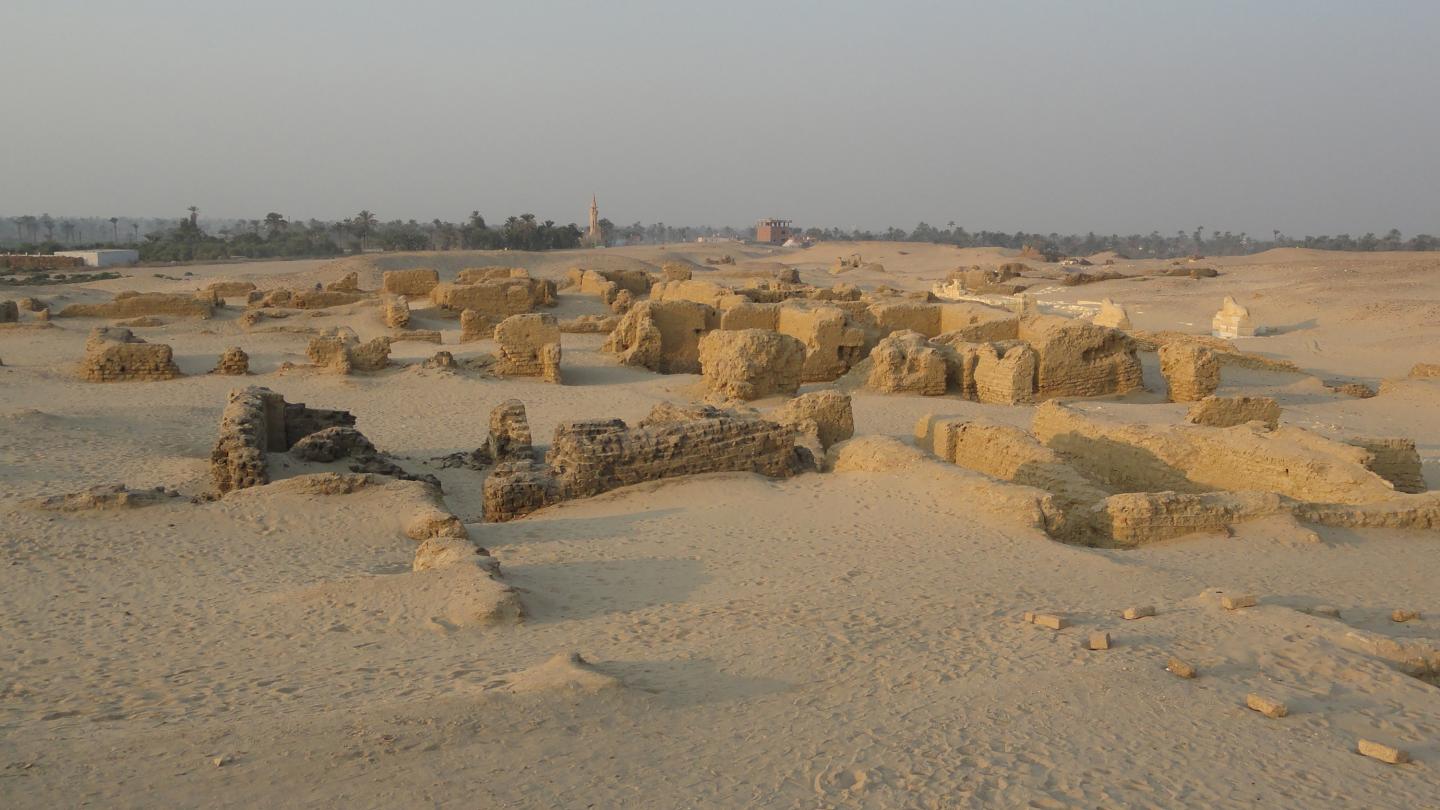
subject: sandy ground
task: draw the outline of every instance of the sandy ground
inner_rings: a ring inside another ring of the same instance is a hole
[[[1341,645],[1351,627],[1440,644],[1440,545],[1433,534],[1321,529],[1318,545],[1286,526],[1262,521],[1129,551],[1069,548],[982,507],[930,466],[895,472],[810,474],[779,482],[732,473],[649,484],[555,506],[510,524],[481,524],[481,472],[428,467],[426,459],[482,444],[491,407],[511,397],[525,401],[538,444],[568,418],[640,418],[659,400],[691,400],[698,378],[620,367],[599,351],[601,335],[564,335],[565,387],[401,367],[349,379],[279,366],[304,362],[304,334],[242,332],[235,305],[208,321],[176,321],[136,333],[171,344],[186,378],[164,383],[84,384],[72,372],[93,319],[55,319],[55,327],[0,332],[0,806],[689,807],[1221,806],[1416,807],[1440,805],[1440,689]],[[415,545],[399,531],[413,507],[400,486],[315,497],[274,485],[213,502],[70,514],[34,510],[31,499],[113,482],[202,493],[219,412],[236,379],[203,375],[231,344],[251,353],[251,379],[299,402],[354,411],[362,431],[406,466],[441,477],[447,504],[499,561],[529,614],[520,625],[455,629],[405,589]],[[1375,383],[1440,357],[1440,258],[1421,255],[1278,252],[1211,262],[1220,278],[1128,280],[1042,290],[1042,301],[1121,300],[1138,328],[1202,332],[1226,293],[1281,333],[1241,344],[1324,377]],[[1006,251],[875,243],[798,250],[689,245],[533,254],[422,254],[336,262],[281,262],[138,270],[128,279],[2,293],[65,302],[103,300],[118,289],[188,291],[220,278],[305,287],[359,266],[368,289],[384,267],[519,264],[551,277],[571,266],[644,266],[684,258],[721,280],[784,262],[810,282],[925,289],[955,267],[1012,260]],[[1440,383],[1407,383],[1373,400],[1341,397],[1308,376],[1227,372],[1222,391],[1276,395],[1288,421],[1335,435],[1403,435],[1417,439],[1431,488],[1440,486]],[[923,413],[974,414],[1026,425],[1033,409],[854,391],[857,433],[906,436]],[[517,672],[573,650],[619,681],[618,688],[515,693],[504,687]],[[1175,420],[1185,408],[1147,395],[1085,404],[1123,419]],[[385,332],[372,305],[289,322],[354,326],[364,339]],[[1358,736],[1405,747],[1416,761],[1391,767],[1352,753]],[[493,348],[486,342],[456,345],[458,326],[417,310],[417,327],[444,329],[445,348],[464,358]],[[1075,626],[1055,633],[1017,620],[1026,609],[1063,610]],[[1283,698],[1291,716],[1273,721],[1244,708],[1247,691]],[[830,274],[834,258],[858,250],[883,272]],[[596,300],[563,294],[559,315],[601,311]],[[1227,613],[1219,594],[1259,594],[1259,607]],[[392,356],[403,363],[430,356],[436,346],[401,342]],[[1171,654],[1200,667],[1195,681],[1165,672]],[[1387,616],[1396,606],[1421,610],[1425,618],[1397,626]],[[1112,650],[1082,649],[1093,630],[1112,632]],[[1156,617],[1126,623],[1120,610],[1153,603]],[[1342,609],[1341,621],[1302,612],[1322,603]],[[729,253],[738,263],[709,271],[703,260]]]

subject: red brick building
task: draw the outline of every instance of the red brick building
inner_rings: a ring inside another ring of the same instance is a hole
[[[794,235],[792,221],[779,219],[763,219],[756,222],[756,242],[778,245],[782,244]]]

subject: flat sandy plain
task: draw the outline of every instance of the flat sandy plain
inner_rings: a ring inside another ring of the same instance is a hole
[[[431,468],[426,460],[483,444],[490,408],[511,397],[525,401],[538,446],[563,419],[644,416],[655,403],[696,399],[698,378],[622,367],[600,350],[603,335],[564,335],[564,386],[421,369],[432,344],[397,343],[389,371],[341,378],[304,368],[306,334],[241,330],[241,300],[206,321],[177,319],[136,334],[172,345],[185,377],[171,382],[90,384],[74,375],[92,319],[55,318],[53,327],[0,330],[0,807],[256,806],[413,807],[1432,807],[1440,805],[1440,689],[1337,643],[1352,627],[1440,645],[1440,537],[1416,532],[1317,528],[1318,544],[1290,526],[1261,521],[1127,551],[1069,547],[983,507],[930,464],[893,472],[806,474],[780,482],[740,473],[674,479],[553,506],[510,524],[482,524],[480,471]],[[1440,380],[1404,382],[1369,400],[1330,391],[1320,379],[1378,383],[1440,358],[1440,255],[1282,252],[1204,261],[1222,275],[1035,287],[1042,301],[1121,301],[1137,327],[1203,333],[1227,293],[1279,334],[1239,341],[1243,349],[1294,362],[1310,375],[1227,375],[1219,393],[1261,393],[1281,400],[1285,421],[1333,435],[1398,435],[1417,439],[1429,487],[1440,487]],[[399,532],[407,514],[385,487],[319,498],[268,486],[213,502],[82,513],[40,512],[31,501],[108,482],[202,494],[226,391],[244,383],[268,386],[294,402],[353,411],[364,434],[413,470],[440,476],[447,506],[497,558],[528,612],[523,624],[455,629],[394,586],[409,573],[415,544]],[[445,279],[462,267],[508,263],[557,279],[569,266],[614,267],[734,254],[743,269],[795,265],[805,281],[924,290],[955,267],[1012,260],[1007,251],[869,242],[821,245],[800,252],[698,244],[536,254],[406,254],[352,260],[131,269],[131,278],[59,287],[2,289],[0,297],[40,296],[57,308],[129,289],[185,292],[224,278],[303,288],[358,268],[362,288],[375,289],[384,268],[433,265]],[[931,412],[1028,423],[1034,409],[853,391],[857,433],[909,438],[917,418]],[[621,684],[611,689],[514,692],[514,674],[574,650]],[[1152,393],[1083,404],[1123,419],[1175,421],[1186,409]],[[290,323],[352,326],[364,338],[386,333],[371,305]],[[458,325],[419,309],[415,326],[440,329],[458,359],[494,349],[489,342],[457,344]],[[1405,748],[1415,761],[1392,767],[1354,753],[1361,736]],[[249,380],[203,374],[233,344],[251,354]],[[1282,697],[1291,715],[1275,721],[1244,708],[1248,691]],[[1063,610],[1075,626],[1056,633],[1018,620],[1029,609]],[[831,275],[833,259],[857,250],[885,271]],[[559,316],[603,311],[596,298],[562,292]],[[1219,594],[1256,593],[1259,607],[1227,613]],[[1171,654],[1197,665],[1201,677],[1184,681],[1164,669]],[[1092,653],[1082,642],[1095,629],[1112,633],[1113,649]],[[1153,603],[1157,617],[1126,623],[1121,609]],[[1391,623],[1392,608],[1421,610],[1420,621]],[[1341,608],[1340,620],[1304,612],[1320,604]],[[1161,264],[1120,261],[1125,273]]]

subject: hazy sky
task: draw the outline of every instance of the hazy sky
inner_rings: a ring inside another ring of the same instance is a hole
[[[746,224],[761,216],[790,217],[800,224],[878,227],[954,221],[973,229],[1127,232],[1206,228],[1291,233],[1440,230],[1440,2],[1327,2],[1320,0],[1168,2],[754,2],[471,0],[304,2],[188,0],[0,0],[0,214],[181,215],[193,203],[208,217],[343,217],[367,207],[383,218],[460,219],[476,208],[492,221],[526,211],[562,222],[583,222],[591,191],[599,194],[602,214],[619,223]]]

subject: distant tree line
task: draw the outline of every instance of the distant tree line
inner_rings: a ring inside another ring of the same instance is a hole
[[[348,219],[329,221],[292,219],[274,211],[260,219],[199,219],[199,209],[191,205],[188,217],[178,220],[127,218],[55,218],[49,214],[8,216],[9,228],[0,227],[0,248],[29,253],[52,253],[58,250],[109,247],[137,248],[143,261],[204,261],[232,258],[297,258],[334,256],[349,252],[479,249],[548,250],[587,246],[584,232],[574,223],[560,225],[528,213],[509,217],[494,227],[476,210],[461,222],[401,220],[382,221],[367,209]],[[943,229],[923,222],[908,231],[893,226],[881,231],[834,228],[809,228],[803,235],[822,241],[891,241],[932,243],[971,247],[1033,248],[1048,253],[1083,256],[1109,250],[1131,258],[1168,258],[1189,255],[1242,255],[1283,246],[1349,251],[1440,251],[1440,239],[1425,233],[1405,239],[1397,228],[1382,234],[1290,237],[1274,229],[1267,239],[1229,231],[1207,233],[1203,226],[1187,232],[1120,235],[970,231],[950,221]],[[608,219],[600,219],[601,245],[693,242],[697,237],[754,238],[754,228],[667,225],[663,222],[618,226]]]
[[[970,232],[952,222],[942,229],[922,222],[909,232],[894,227],[881,231],[809,228],[803,234],[812,239],[832,241],[850,240],[863,241],[881,240],[948,244],[963,247],[998,247],[1022,249],[1028,246],[1041,251],[1080,256],[1110,251],[1132,258],[1169,258],[1190,255],[1244,255],[1281,247],[1295,247],[1347,251],[1440,251],[1440,238],[1424,233],[1405,240],[1397,228],[1381,236],[1369,232],[1358,238],[1349,235],[1292,237],[1275,230],[1268,239],[1258,239],[1244,232],[1206,232],[1203,226],[1190,232],[1178,231],[1170,237],[1154,231],[1146,235],[1029,233],[1021,231],[1010,233],[985,230]]]

